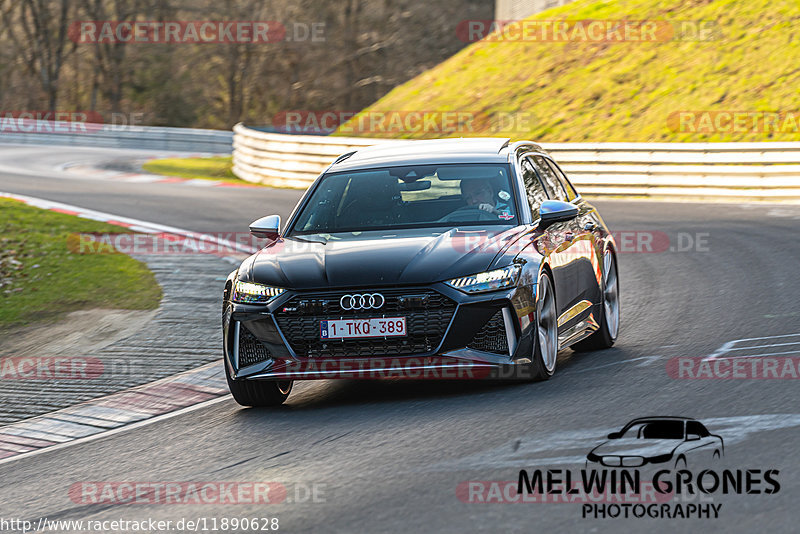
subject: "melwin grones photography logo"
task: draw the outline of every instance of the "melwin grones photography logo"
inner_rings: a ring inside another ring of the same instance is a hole
[[[720,468],[725,449],[723,437],[712,433],[703,423],[693,418],[669,416],[634,418],[620,429],[607,435],[605,440],[587,453],[584,470],[550,469],[519,470],[516,491],[518,497],[526,497],[528,502],[569,502],[582,504],[581,513],[583,518],[603,519],[612,518],[712,519],[720,517],[722,502],[714,502],[719,495],[773,495],[780,491],[779,470],[772,468]]]

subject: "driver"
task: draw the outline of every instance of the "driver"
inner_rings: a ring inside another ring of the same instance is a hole
[[[495,215],[505,212],[507,213],[509,209],[508,203],[497,198],[494,193],[490,181],[483,179],[468,179],[461,181],[460,185],[462,198],[466,201],[467,206],[483,210]]]

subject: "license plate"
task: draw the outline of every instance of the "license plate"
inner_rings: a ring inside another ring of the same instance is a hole
[[[321,339],[340,339],[405,336],[407,334],[406,329],[406,317],[387,317],[385,318],[351,319],[329,320],[324,320],[320,322],[320,335]]]

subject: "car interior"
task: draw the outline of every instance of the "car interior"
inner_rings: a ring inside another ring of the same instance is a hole
[[[509,181],[505,167],[497,165],[449,166],[426,165],[422,166],[408,166],[333,175],[329,176],[311,200],[315,207],[307,217],[300,216],[296,229],[305,233],[317,231],[344,231],[438,222],[478,222],[496,223],[501,222],[496,215],[468,206],[461,194],[460,186],[463,180],[485,180],[491,187],[495,201],[502,190],[508,193]]]

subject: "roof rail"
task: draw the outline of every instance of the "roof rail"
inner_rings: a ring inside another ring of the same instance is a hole
[[[544,152],[542,147],[530,141],[517,141],[510,145],[510,152],[514,153],[515,152],[522,148],[527,149],[531,151],[535,151]]]
[[[352,151],[347,153],[346,153],[339,156],[331,165],[334,165],[350,157],[358,151]]]

